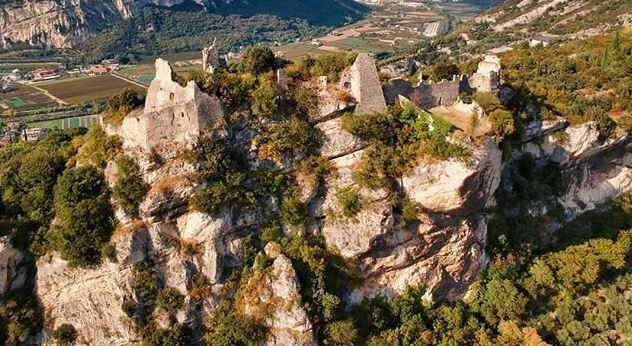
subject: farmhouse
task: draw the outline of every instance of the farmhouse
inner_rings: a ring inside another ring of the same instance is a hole
[[[38,69],[32,72],[34,81],[35,80],[39,80],[37,81],[56,79],[60,77],[60,76],[57,71],[48,69]]]
[[[92,65],[88,70],[88,74],[91,76],[96,76],[109,74],[112,70],[110,66],[104,65]]]

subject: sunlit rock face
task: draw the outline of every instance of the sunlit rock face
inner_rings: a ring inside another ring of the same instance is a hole
[[[0,6],[0,47],[5,48],[17,43],[60,48],[69,48],[95,34],[106,26],[128,18],[132,16],[144,7],[150,5],[169,7],[185,3],[187,0],[26,0],[7,3]],[[208,0],[193,0],[204,7],[208,5]]]

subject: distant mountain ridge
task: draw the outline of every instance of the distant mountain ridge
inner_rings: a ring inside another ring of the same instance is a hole
[[[255,0],[87,0],[0,0],[0,47],[5,48],[19,46],[45,46],[58,48],[72,47],[112,25],[139,15],[148,7],[171,9],[182,7],[200,6],[200,10],[213,14],[249,16],[264,15],[305,20],[309,25],[320,26],[332,26],[341,24],[351,19],[357,19],[368,10],[364,6],[352,0],[281,0],[275,1]]]

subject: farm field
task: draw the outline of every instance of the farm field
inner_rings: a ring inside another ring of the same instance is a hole
[[[51,82],[38,83],[36,86],[47,91],[56,97],[65,101],[65,102],[77,104],[95,100],[109,97],[114,95],[125,88],[129,88],[141,90],[141,88],[135,85],[109,75],[104,76],[90,77],[85,77],[68,80],[55,81]]]
[[[29,123],[28,126],[32,128],[60,129],[64,129],[82,127],[90,128],[91,127],[98,122],[98,115],[90,115],[87,116],[68,118],[36,122]]]
[[[15,69],[19,69],[23,72],[29,71],[33,71],[39,69],[56,69],[60,68],[61,64],[57,63],[45,63],[47,62],[41,63],[35,62],[33,63],[0,63],[0,71],[11,71]]]
[[[4,109],[11,108],[22,111],[27,110],[58,105],[56,101],[37,89],[24,85],[17,85],[15,90],[4,93],[0,93],[0,107]]]
[[[284,58],[294,61],[298,60],[303,57],[309,54],[310,55],[315,56],[327,53],[327,51],[318,48],[311,43],[307,42],[308,43],[293,43],[276,48],[274,48],[275,52],[281,52]]]
[[[328,43],[331,46],[339,48],[343,50],[350,50],[367,53],[392,52],[393,50],[392,46],[375,39],[367,39],[360,37],[350,37]]]

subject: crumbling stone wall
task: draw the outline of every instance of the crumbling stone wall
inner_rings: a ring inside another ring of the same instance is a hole
[[[361,114],[380,113],[386,111],[387,107],[384,95],[380,81],[375,61],[370,55],[364,53],[359,55],[351,68],[351,93],[358,103],[356,107],[355,114]]]
[[[199,137],[206,132],[224,133],[223,107],[217,97],[208,95],[200,91],[195,82],[191,81],[184,88],[172,79],[172,70],[168,62],[161,59],[156,59],[156,77],[149,87],[144,111],[134,113],[125,118],[120,132],[126,143],[141,147],[145,152],[155,151],[159,153],[169,152],[173,153],[179,148],[185,147],[189,148],[196,144]]]
[[[477,71],[469,79],[469,85],[471,89],[478,91],[492,93],[498,92],[501,83],[500,78],[501,65],[498,57],[494,55],[488,55],[479,63]]]
[[[456,103],[458,100],[461,87],[461,81],[458,77],[451,81],[444,81],[432,84],[423,84],[413,90],[413,92],[410,98],[415,105],[424,109],[428,109],[440,106],[450,106]]]
[[[217,41],[218,40],[214,39],[210,46],[203,48],[202,53],[202,60],[203,70],[207,72],[212,73],[216,72],[221,66]]]

